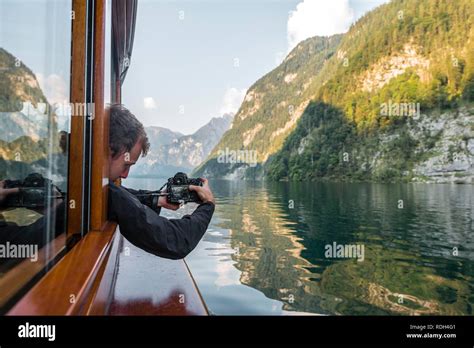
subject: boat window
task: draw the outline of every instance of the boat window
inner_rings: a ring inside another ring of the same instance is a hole
[[[65,248],[66,215],[68,203],[68,161],[71,117],[87,117],[87,112],[84,103],[70,103],[71,30],[71,21],[74,15],[71,1],[21,1],[8,0],[0,2],[0,309],[39,272],[47,268],[50,261]],[[8,272],[14,268],[16,272]]]

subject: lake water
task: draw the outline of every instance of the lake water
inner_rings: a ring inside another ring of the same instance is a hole
[[[217,199],[216,211],[206,234],[200,244],[186,259],[206,303],[212,313],[222,315],[239,314],[297,314],[310,313],[328,315],[472,315],[474,303],[474,185],[336,183],[279,183],[213,180],[211,186]],[[149,189],[159,189],[166,179],[129,178],[123,182],[126,187]],[[190,205],[175,212],[161,214],[170,217],[191,212],[194,208]],[[351,254],[328,254],[331,249],[360,252]]]

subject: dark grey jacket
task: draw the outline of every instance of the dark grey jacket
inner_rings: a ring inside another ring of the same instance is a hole
[[[125,188],[109,182],[108,207],[109,219],[118,222],[120,231],[125,238],[136,246],[146,251],[161,257],[172,259],[179,259],[183,258],[191,252],[197,245],[206,231],[212,217],[215,207],[213,203],[206,203],[199,205],[191,215],[186,215],[180,219],[169,219],[159,216],[160,210],[159,208],[153,210],[139,201],[139,199],[133,195],[138,193],[142,194],[148,191],[142,190],[138,191]]]

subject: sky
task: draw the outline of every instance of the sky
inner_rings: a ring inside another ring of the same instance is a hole
[[[135,38],[130,68],[123,86],[122,101],[146,126],[160,126],[189,135],[214,117],[220,117],[225,113],[236,112],[247,91],[257,80],[276,67],[298,42],[315,35],[329,35],[346,32],[351,24],[368,11],[388,0],[163,0],[138,0],[138,8]],[[50,103],[61,103],[69,101],[70,18],[71,0],[0,0],[0,46],[19,58],[34,72],[43,91]]]
[[[50,104],[61,105],[69,102],[71,31],[71,2],[63,0],[0,0],[0,46],[12,54],[30,69],[35,75],[40,87]],[[60,117],[59,121],[61,130],[69,130],[70,117],[64,118]]]
[[[130,108],[145,125],[163,127],[189,135],[214,117],[219,117],[228,112],[236,112],[248,88],[260,78],[277,66],[297,43],[309,37],[317,35],[325,36],[346,32],[352,23],[365,13],[387,1],[347,0],[228,0],[224,1],[210,0],[178,1],[152,0],[139,0],[135,38],[130,68],[123,86],[123,103]]]

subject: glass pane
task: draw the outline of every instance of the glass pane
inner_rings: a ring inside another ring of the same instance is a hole
[[[71,1],[54,1],[48,0],[26,1],[1,0],[0,5],[0,287],[11,269],[20,263],[38,270],[46,265],[46,261],[65,245],[56,238],[64,235],[66,224],[66,206],[68,159],[68,147],[71,116],[80,110],[69,104],[70,96]],[[6,300],[5,295],[0,293],[0,309]],[[16,282],[12,287],[22,285]],[[26,275],[22,280],[28,280]]]

